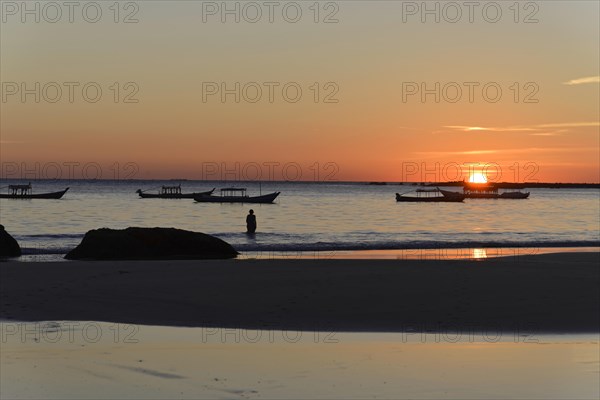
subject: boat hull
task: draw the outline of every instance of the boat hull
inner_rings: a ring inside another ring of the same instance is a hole
[[[479,199],[525,199],[529,197],[530,193],[528,192],[506,192],[501,194],[495,193],[465,193],[464,195],[457,192],[447,191],[440,189],[440,192],[446,197],[450,197],[458,195],[464,196],[464,198]]]
[[[476,199],[495,199],[500,198],[499,194],[483,193],[467,193],[466,195],[465,193],[465,198]]]
[[[281,192],[275,192],[266,195],[258,196],[199,196],[194,198],[195,201],[201,203],[260,203],[264,204],[273,203],[280,193]]]
[[[447,196],[425,197],[420,197],[404,196],[397,193],[396,196],[396,202],[436,202],[434,203],[442,202],[463,202],[464,198],[464,195]]]
[[[530,192],[505,192],[500,195],[499,198],[506,199],[526,199],[530,196]]]
[[[66,187],[66,189],[62,191],[46,193],[34,194],[15,195],[9,194],[0,194],[0,198],[7,199],[59,199],[63,197],[65,193],[70,189]]]
[[[448,198],[463,198],[463,199],[467,197],[465,194],[458,192],[448,191],[440,189],[437,190],[445,197]]]
[[[144,193],[140,191],[138,194],[141,198],[152,198],[175,199],[193,199],[197,197],[204,196],[209,196],[213,193],[215,189],[204,192],[187,193],[175,194],[154,194]]]

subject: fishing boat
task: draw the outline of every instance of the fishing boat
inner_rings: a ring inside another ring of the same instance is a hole
[[[402,194],[396,193],[396,201],[399,202],[463,202],[465,196],[459,193],[457,193],[454,195],[436,195],[441,193],[441,190],[437,189],[416,189],[417,196],[406,196],[406,194],[411,192],[404,193]]]
[[[261,203],[265,204],[269,203],[273,203],[280,193],[281,192],[275,192],[264,195],[254,196],[249,196],[246,194],[247,190],[246,188],[232,188],[224,188],[220,190],[221,195],[219,196],[209,195],[193,197],[196,202],[207,203]]]
[[[509,191],[501,193],[498,193],[499,187],[497,184],[491,183],[475,183],[465,182],[463,186],[463,194],[465,198],[486,199],[527,199],[531,192]],[[445,196],[454,196],[461,193],[449,191],[441,190],[439,191]]]
[[[463,193],[458,192],[450,191],[439,189],[439,191],[443,196],[447,197],[458,196],[460,195],[466,198]]]
[[[158,193],[146,193],[149,189],[145,191],[139,189],[135,192],[142,198],[155,198],[178,199],[190,199],[201,196],[209,196],[214,192],[215,188],[211,190],[202,192],[186,193],[182,193],[181,188],[181,184],[177,186],[163,186],[158,189],[160,189]]]
[[[516,191],[512,192],[505,192],[500,194],[498,198],[505,199],[525,199],[529,197],[530,193],[531,192],[525,192]]]
[[[11,199],[58,199],[62,198],[69,189],[68,187],[61,191],[45,193],[33,193],[31,183],[25,185],[8,185],[8,194],[0,194],[0,198]]]

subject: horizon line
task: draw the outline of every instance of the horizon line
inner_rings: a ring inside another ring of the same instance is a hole
[[[59,178],[55,179],[43,178],[6,178],[0,177],[0,181],[22,181],[41,182],[64,181],[79,181],[102,182],[133,182],[156,181],[186,182],[214,182],[233,183],[237,182],[250,183],[294,183],[305,184],[309,183],[320,184],[332,184],[341,183],[339,184],[349,183],[378,185],[389,184],[446,184],[451,183],[453,184],[466,182],[462,180],[448,181],[373,181],[369,180],[365,181],[361,180],[324,180],[320,181],[310,180],[223,180],[215,180],[180,178],[134,178],[128,179],[116,178],[91,179],[81,178]],[[592,182],[565,182],[559,181],[549,182],[551,181],[529,182],[501,181],[488,181],[487,183],[501,184],[538,185],[554,185],[558,184],[571,185],[600,185],[600,181]]]

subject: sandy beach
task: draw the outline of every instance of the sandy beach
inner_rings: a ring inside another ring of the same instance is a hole
[[[556,333],[591,333],[599,331],[600,300],[599,269],[600,253],[565,253],[478,260],[239,260],[217,261],[154,261],[31,263],[5,262],[0,264],[0,318],[6,320],[37,321],[59,320],[108,322],[167,326],[218,327],[253,329],[363,331],[378,332],[470,330],[477,331],[499,330]]]
[[[23,323],[0,322],[3,339],[0,357],[0,397],[32,399],[143,399],[364,399],[368,398],[399,399],[597,399],[599,395],[598,374],[599,343],[597,335],[539,335],[515,340],[510,336],[485,339],[447,336],[394,333],[329,333],[231,330],[200,328],[163,327],[78,321],[73,322]]]

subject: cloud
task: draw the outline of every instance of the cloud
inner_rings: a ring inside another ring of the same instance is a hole
[[[467,132],[526,132],[534,136],[556,136],[570,131],[567,128],[600,127],[600,122],[568,122],[566,123],[551,123],[531,125],[500,127],[463,126],[446,126],[442,127],[452,130],[450,132],[454,131]],[[450,131],[438,130],[433,133],[446,133]]]
[[[575,152],[596,152],[600,150],[599,148],[587,147],[566,147],[544,148],[532,147],[530,148],[517,148],[509,149],[487,150],[454,151],[437,151],[415,152],[413,153],[423,156],[435,156],[440,157],[440,156],[463,155],[476,155],[499,154],[519,154],[542,153],[552,153]]]
[[[540,132],[532,133],[529,135],[534,136],[559,136],[566,132],[568,132],[568,130],[564,129],[560,129],[562,130],[558,130],[546,132]]]
[[[575,79],[565,82],[562,83],[565,85],[576,85],[592,83],[600,83],[600,76],[594,76],[590,77],[587,77]]]
[[[547,124],[535,125],[535,127],[540,128],[559,128],[580,127],[596,127],[600,126],[600,122],[572,122],[570,123],[555,123]]]
[[[444,126],[444,128],[450,128],[448,129],[458,130],[466,132],[480,131],[499,132],[509,132],[528,131],[532,131],[536,129],[529,127],[490,127],[468,126]]]

